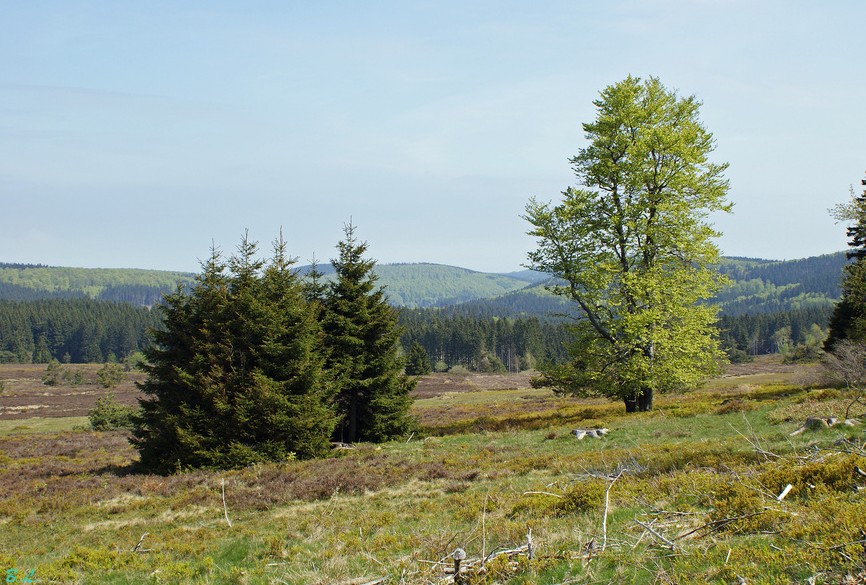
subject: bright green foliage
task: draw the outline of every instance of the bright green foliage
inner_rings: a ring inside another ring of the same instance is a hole
[[[56,360],[51,360],[48,364],[45,372],[42,377],[42,383],[49,386],[53,386],[61,384],[64,378],[64,370],[60,363]]]
[[[50,360],[42,377],[42,383],[49,386],[64,385],[77,386],[84,382],[83,374],[79,371],[74,371],[70,370],[65,366],[56,360]]]
[[[414,376],[419,376],[428,374],[432,371],[432,367],[429,356],[423,346],[415,340],[411,346],[406,359],[405,371],[407,375]]]
[[[720,260],[713,238],[718,235],[706,218],[711,211],[728,210],[726,166],[709,163],[708,156],[714,148],[713,137],[698,120],[699,103],[694,97],[680,98],[654,78],[644,81],[631,77],[604,89],[596,102],[597,120],[583,125],[589,145],[570,161],[582,188],[567,188],[561,203],[553,207],[531,199],[525,218],[533,225],[529,233],[538,238],[538,249],[529,254],[532,269],[551,274],[564,282],[553,290],[575,302],[581,316],[574,327],[573,361],[566,366],[544,372],[546,381],[562,392],[601,394],[625,400],[627,410],[651,410],[653,393],[691,386],[714,372],[723,356],[716,341],[716,307],[699,303],[719,290],[722,278],[708,268]]]
[[[866,188],[859,196],[855,196],[852,188],[851,202],[836,207],[833,211],[837,220],[848,222],[847,234],[849,238],[849,249],[847,256],[854,261],[845,266],[842,287],[842,298],[835,308],[829,324],[830,332],[824,348],[832,351],[837,341],[845,339],[866,343]],[[866,178],[861,182],[866,186]]]
[[[93,409],[89,411],[88,418],[92,429],[96,431],[105,431],[132,428],[136,409],[120,404],[114,395],[109,393],[97,399]]]
[[[105,363],[97,373],[97,379],[100,385],[105,388],[111,388],[123,382],[126,376],[122,366],[116,363]]]
[[[414,426],[408,412],[412,402],[409,394],[415,382],[402,374],[403,365],[398,355],[399,329],[395,310],[389,305],[383,289],[376,287],[375,261],[365,258],[367,243],[356,241],[353,224],[345,227],[345,239],[338,244],[339,258],[331,261],[337,275],[326,294],[322,322],[328,359],[328,369],[337,386],[336,407],[339,419],[334,438],[344,441],[383,441],[406,433]]]
[[[142,366],[149,376],[140,387],[146,395],[132,441],[140,453],[143,466],[165,473],[180,467],[238,467],[257,462],[321,455],[327,447],[335,421],[329,405],[331,393],[324,379],[318,346],[320,335],[315,316],[303,297],[303,286],[292,270],[282,238],[274,244],[274,256],[268,265],[255,259],[256,245],[244,238],[236,254],[226,263],[214,250],[188,294],[181,287],[164,301],[164,329],[155,333],[155,346],[146,351],[148,363]]]

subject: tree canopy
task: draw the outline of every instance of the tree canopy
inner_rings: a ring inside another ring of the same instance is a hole
[[[832,211],[837,220],[848,224],[847,231],[849,242],[848,259],[852,261],[843,268],[842,296],[835,308],[829,324],[830,330],[824,349],[832,351],[840,340],[849,340],[855,342],[866,342],[866,188],[858,196],[851,189],[851,199],[848,203],[836,206]],[[861,183],[866,187],[866,178]]]
[[[701,302],[716,293],[723,279],[709,267],[719,262],[719,251],[712,240],[719,235],[708,220],[710,212],[731,210],[726,198],[728,183],[724,176],[727,165],[710,163],[709,156],[716,144],[699,120],[699,101],[693,96],[682,98],[651,76],[646,81],[631,76],[604,89],[596,101],[596,120],[582,125],[589,144],[570,160],[580,186],[567,188],[557,206],[531,199],[524,217],[532,226],[529,233],[537,238],[537,249],[529,253],[530,268],[555,276],[563,282],[552,289],[574,302],[576,309],[571,363],[544,371],[544,382],[563,392],[600,394],[624,400],[628,411],[651,409],[653,393],[695,384],[716,370],[723,353],[718,349],[715,307]]]
[[[336,403],[340,418],[335,433],[335,439],[351,442],[359,440],[382,441],[404,434],[412,428],[413,422],[408,413],[412,402],[409,394],[415,382],[402,374],[403,363],[399,356],[400,331],[395,310],[388,304],[384,289],[376,286],[375,261],[364,257],[369,245],[356,239],[354,226],[350,223],[345,228],[345,239],[338,244],[339,256],[331,262],[336,272],[336,279],[331,282],[325,294],[322,320],[328,369],[337,386]]]
[[[181,285],[160,307],[164,317],[164,328],[155,332],[155,344],[146,350],[148,362],[143,367],[149,377],[139,386],[144,394],[132,441],[140,453],[143,466],[163,473],[186,467],[231,468],[258,462],[321,455],[327,448],[336,421],[331,402],[331,390],[324,377],[320,345],[320,330],[311,306],[305,301],[303,285],[292,269],[281,238],[274,245],[274,255],[268,264],[255,259],[256,245],[244,238],[236,254],[226,262],[215,249],[188,293]]]

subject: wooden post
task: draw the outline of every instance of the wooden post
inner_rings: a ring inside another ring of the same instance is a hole
[[[451,555],[454,561],[454,583],[459,585],[463,583],[462,577],[460,575],[461,566],[461,561],[465,560],[467,555],[465,551],[461,548],[457,548]]]

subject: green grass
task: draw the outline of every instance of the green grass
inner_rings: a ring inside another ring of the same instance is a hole
[[[71,431],[80,427],[85,427],[89,428],[89,421],[87,416],[80,417],[42,418],[37,417],[25,419],[5,420],[0,420],[0,436],[6,436],[12,434],[44,433],[48,432],[53,433],[65,431]]]
[[[135,454],[122,432],[69,431],[87,420],[15,421],[0,430],[0,568],[33,568],[42,583],[362,583],[387,576],[387,583],[438,583],[447,578],[438,562],[460,546],[475,560],[497,549],[521,546],[531,528],[535,555],[499,556],[471,575],[471,583],[553,584],[574,583],[736,583],[738,575],[751,583],[801,583],[818,574],[820,583],[839,583],[866,570],[861,530],[866,530],[865,480],[852,472],[855,466],[866,468],[863,427],[788,436],[806,410],[836,415],[842,401],[837,391],[808,391],[779,378],[767,384],[721,380],[690,394],[658,397],[655,412],[625,416],[621,404],[558,398],[533,390],[462,393],[418,402],[416,411],[433,433],[378,446],[363,445],[325,460],[268,465],[227,472],[195,471],[167,477],[130,473]],[[612,430],[605,438],[577,441],[569,431],[576,426],[604,426]],[[609,489],[607,540],[602,552],[605,491]],[[646,524],[677,545],[672,549],[637,523]],[[775,499],[788,482],[794,487],[782,503]],[[221,500],[224,480],[227,516]],[[842,434],[853,443],[836,444]]]

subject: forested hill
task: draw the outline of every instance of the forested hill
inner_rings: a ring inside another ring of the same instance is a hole
[[[160,302],[163,293],[173,290],[179,282],[189,283],[195,276],[191,274],[156,270],[52,267],[41,265],[0,263],[0,300],[28,301],[42,299],[85,298],[129,303],[142,306],[151,306]]]
[[[784,261],[773,261],[743,258],[726,258],[720,266],[720,271],[731,279],[732,284],[721,292],[716,299],[721,306],[722,313],[729,315],[755,314],[826,307],[834,304],[841,294],[840,287],[842,270],[846,262],[845,252],[840,252],[803,259]]]
[[[842,269],[846,262],[845,252],[789,261],[779,261],[744,258],[724,258],[718,269],[732,281],[713,299],[720,305],[721,313],[729,316],[754,315],[780,312],[831,308],[839,298]],[[528,285],[516,291],[492,298],[471,300],[452,309],[461,313],[483,316],[548,315],[569,310],[569,304],[547,293],[542,283]]]
[[[544,275],[528,271],[499,274],[479,272],[456,267],[425,263],[381,264],[376,266],[379,283],[385,286],[391,303],[397,306],[410,308],[453,307],[460,312],[491,316],[546,315],[562,309],[561,300],[551,296],[543,287]],[[731,278],[733,284],[718,295],[723,314],[729,315],[756,314],[830,306],[838,299],[841,270],[846,260],[844,252],[798,260],[778,261],[743,258],[725,258],[719,269]],[[37,265],[0,264],[0,300],[28,300],[58,298],[85,298],[116,301],[148,306],[158,303],[163,293],[173,290],[178,282],[189,283],[195,275],[153,270],[68,268]],[[332,271],[329,264],[318,267],[326,275]],[[302,273],[310,267],[299,267]]]
[[[534,281],[523,272],[508,274],[499,274],[479,272],[457,267],[428,263],[401,263],[399,264],[380,264],[375,267],[375,272],[378,278],[378,284],[386,287],[388,298],[393,305],[412,308],[443,307],[481,299],[495,298],[524,288]],[[327,278],[333,274],[333,268],[329,265],[317,267]],[[299,268],[302,273],[306,273],[311,267],[307,266]]]

